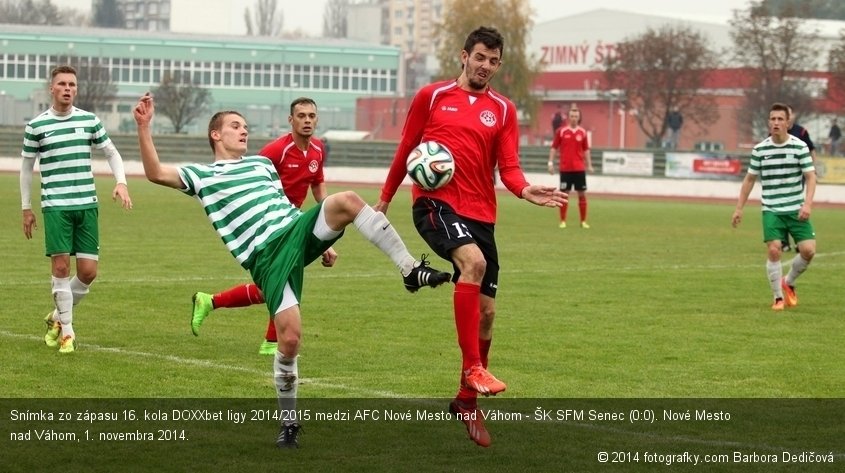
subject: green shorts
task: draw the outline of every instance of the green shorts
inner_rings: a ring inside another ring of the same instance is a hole
[[[289,283],[292,290],[301,304],[302,296],[304,268],[318,258],[340,238],[343,233],[329,241],[323,241],[314,236],[313,232],[322,204],[318,204],[305,212],[286,228],[286,232],[271,242],[257,255],[250,271],[253,281],[261,289],[271,318],[282,303],[285,283]]]
[[[46,255],[51,256],[61,254],[75,255],[78,253],[98,256],[99,248],[98,217],[98,208],[70,210],[51,210],[43,213],[44,220]]]
[[[787,235],[792,235],[794,241],[797,243],[807,240],[815,240],[816,236],[812,225],[809,220],[802,221],[798,219],[797,213],[783,214],[779,214],[765,211],[762,213],[763,233],[764,242],[775,241],[787,241]]]

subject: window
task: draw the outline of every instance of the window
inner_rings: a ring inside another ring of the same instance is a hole
[[[311,66],[303,66],[300,83],[301,87],[306,88],[311,88],[311,78],[312,80],[311,71]]]

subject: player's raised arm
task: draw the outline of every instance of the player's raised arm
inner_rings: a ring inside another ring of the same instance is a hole
[[[154,114],[154,100],[150,94],[146,93],[139,101],[133,111],[133,115],[137,124],[137,131],[141,156],[143,165],[147,179],[154,183],[178,189],[184,188],[176,167],[161,164],[152,138],[151,127],[151,121]]]

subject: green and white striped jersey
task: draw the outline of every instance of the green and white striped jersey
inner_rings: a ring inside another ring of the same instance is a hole
[[[195,164],[179,167],[179,173],[185,187],[182,192],[199,198],[211,223],[231,253],[244,268],[250,269],[255,255],[271,241],[285,232],[287,227],[302,214],[285,196],[279,178],[271,161],[263,156],[251,156],[240,159],[217,161],[211,164]]]
[[[41,178],[41,211],[70,210],[96,208],[98,204],[91,164],[91,146],[101,149],[107,146],[111,141],[101,122],[95,114],[73,107],[71,114],[64,116],[57,116],[51,108],[34,118],[26,125],[21,156],[25,159],[39,159]]]
[[[780,214],[798,212],[804,201],[803,173],[814,171],[813,161],[808,148],[804,142],[789,134],[787,141],[781,144],[774,143],[771,136],[758,144],[753,149],[747,173],[760,176],[762,187],[761,201],[762,205],[762,210]]]

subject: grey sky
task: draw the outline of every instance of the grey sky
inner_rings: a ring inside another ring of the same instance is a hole
[[[732,10],[745,8],[748,0],[711,0],[700,2],[681,0],[586,0],[582,2],[559,0],[531,0],[531,4],[536,13],[534,20],[539,23],[586,11],[602,8],[672,16],[676,15],[695,16],[702,20],[717,20],[729,18]],[[302,0],[279,0],[285,16],[285,30],[292,30],[300,27],[309,34],[318,35],[322,30],[322,15],[326,0],[312,0],[307,2],[308,8],[302,8]],[[92,0],[52,0],[54,4],[63,7],[71,7],[86,11],[90,10]],[[207,0],[206,4],[212,8],[216,0]],[[249,5],[254,2],[244,0],[238,5]]]

